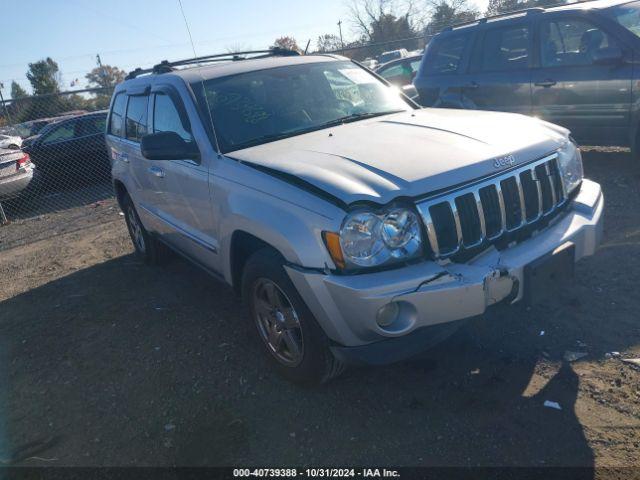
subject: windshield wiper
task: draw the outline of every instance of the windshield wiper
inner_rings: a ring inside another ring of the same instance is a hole
[[[352,122],[361,120],[371,118],[403,112],[406,110],[390,110],[392,111],[377,112],[355,113],[342,117],[338,118],[317,126],[318,129],[320,129]]]
[[[298,131],[287,132],[274,134],[270,134],[255,138],[246,142],[233,146],[233,150],[243,149],[262,144],[282,139],[288,138],[300,134],[307,132],[303,130],[296,130]]]

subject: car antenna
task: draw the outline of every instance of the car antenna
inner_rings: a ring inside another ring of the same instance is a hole
[[[219,157],[221,153],[220,146],[218,141],[218,137],[216,133],[211,110],[211,107],[204,84],[204,78],[199,71],[200,77],[200,81],[202,88],[202,92],[205,104],[206,104],[209,119],[215,145],[216,151]],[[179,5],[180,10],[186,27],[189,39],[193,52],[195,58],[197,58],[196,48],[195,47],[188,22],[185,14],[181,0],[177,0]]]

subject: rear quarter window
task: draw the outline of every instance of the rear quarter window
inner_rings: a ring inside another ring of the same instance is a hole
[[[114,100],[110,118],[109,133],[116,136],[123,137],[125,133],[124,128],[124,119],[126,104],[127,97],[124,93],[120,93],[116,95]]]

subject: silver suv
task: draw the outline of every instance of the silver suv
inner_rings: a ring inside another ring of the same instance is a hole
[[[150,264],[159,261],[168,247],[231,285],[247,302],[255,329],[274,365],[289,379],[301,382],[323,382],[339,374],[346,364],[383,364],[413,356],[454,330],[462,319],[482,314],[491,304],[539,301],[571,275],[574,262],[595,252],[602,233],[603,196],[599,185],[583,178],[581,154],[566,129],[517,114],[420,108],[374,74],[348,59],[332,55],[301,56],[279,49],[162,63],[149,70],[135,70],[115,91],[110,108],[107,131],[115,190],[137,253]]]

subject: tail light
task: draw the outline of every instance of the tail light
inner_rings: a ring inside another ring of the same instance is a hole
[[[16,169],[17,171],[31,163],[30,158],[28,154],[23,152],[23,156],[20,158],[16,160]]]

